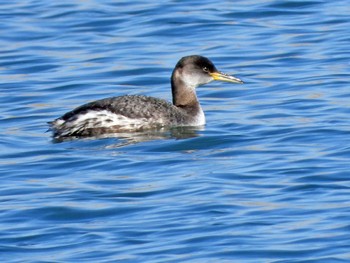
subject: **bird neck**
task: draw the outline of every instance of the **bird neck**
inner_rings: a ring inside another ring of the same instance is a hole
[[[199,105],[195,90],[195,87],[191,87],[187,86],[183,80],[177,76],[176,75],[176,71],[171,78],[171,83],[173,100],[173,104],[178,107],[198,107]]]

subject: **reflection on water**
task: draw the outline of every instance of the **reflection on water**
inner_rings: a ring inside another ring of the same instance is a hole
[[[152,129],[143,131],[131,132],[125,132],[105,134],[97,136],[83,137],[79,137],[75,136],[60,138],[53,138],[52,143],[59,143],[83,139],[88,140],[92,140],[110,138],[117,138],[121,141],[111,147],[120,147],[133,144],[149,141],[155,140],[174,139],[178,140],[191,138],[199,136],[198,132],[204,130],[204,126],[198,126],[196,127],[163,127],[159,129]]]

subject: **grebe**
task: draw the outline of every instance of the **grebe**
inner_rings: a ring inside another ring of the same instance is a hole
[[[121,132],[137,131],[141,131],[155,128],[179,126],[200,126],[205,124],[205,116],[196,95],[196,87],[210,82],[214,80],[223,81],[234,83],[244,83],[240,79],[223,73],[218,71],[214,65],[208,58],[196,55],[182,57],[174,68],[171,78],[172,100],[172,104],[164,100],[152,97],[140,95],[129,95],[107,98],[91,102],[78,107],[49,123],[55,139],[61,139],[69,137],[81,137],[96,136]]]

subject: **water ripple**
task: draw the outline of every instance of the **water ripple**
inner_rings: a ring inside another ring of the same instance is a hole
[[[348,80],[350,65],[348,3],[344,0],[329,2],[313,0],[307,1],[225,1],[219,5],[209,1],[192,1],[191,5],[169,1],[151,2],[133,1],[35,1],[9,1],[1,4],[0,67],[0,118],[1,232],[0,251],[6,262],[145,262],[349,262],[349,190],[349,101]],[[198,89],[198,95],[207,116],[207,126],[196,129],[178,129],[142,134],[124,134],[117,138],[105,138],[53,143],[46,122],[83,103],[105,97],[126,94],[146,94],[170,100],[170,74],[178,58],[191,54],[201,54],[210,57],[221,71],[237,75],[245,81],[245,85],[234,86],[222,83],[214,83]]]

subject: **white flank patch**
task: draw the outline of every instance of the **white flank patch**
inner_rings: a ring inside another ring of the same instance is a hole
[[[66,136],[72,134],[81,132],[87,129],[110,128],[114,129],[117,131],[130,131],[150,128],[156,126],[162,126],[164,123],[164,119],[131,118],[118,114],[112,112],[107,110],[90,110],[82,114],[78,114],[69,120],[65,121],[61,119],[57,119],[53,124],[54,128],[60,132],[60,136]],[[200,107],[200,110],[190,123],[177,123],[178,126],[201,126],[205,125],[206,121],[204,113]]]
[[[78,114],[77,119],[73,120],[64,121],[60,119],[56,121],[55,126],[58,127],[64,124],[68,128],[67,133],[73,133],[80,130],[84,129],[110,127],[117,126],[124,130],[131,130],[136,129],[149,125],[149,123],[146,118],[136,118],[138,119],[131,118],[111,112],[107,110],[99,110],[101,111],[90,110],[83,114]]]
[[[65,122],[65,121],[61,119],[58,119],[53,122],[54,126],[60,126],[64,124]]]

